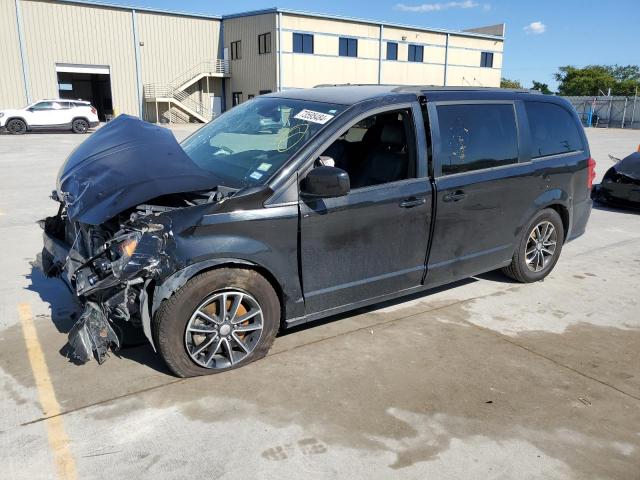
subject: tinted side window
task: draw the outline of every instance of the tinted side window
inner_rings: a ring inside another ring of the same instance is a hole
[[[441,163],[443,175],[453,174],[515,163],[518,161],[518,147],[517,132],[514,108],[512,104],[471,104],[467,105],[437,105],[437,112],[440,134],[439,157]]]
[[[580,134],[573,116],[565,109],[558,105],[540,102],[526,102],[526,108],[531,134],[533,154],[533,158],[582,150],[583,146]]]
[[[40,102],[30,107],[34,110],[49,110],[53,109],[53,102],[47,101],[43,102]]]

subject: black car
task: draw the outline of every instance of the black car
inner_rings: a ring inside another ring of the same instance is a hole
[[[48,274],[63,276],[86,308],[68,336],[76,360],[104,359],[108,348],[119,348],[122,325],[138,325],[175,375],[188,376],[213,373],[241,366],[266,355],[280,329],[424,290],[498,268],[520,282],[534,282],[548,275],[558,260],[563,244],[583,234],[591,211],[590,192],[594,166],[580,121],[571,106],[560,98],[521,91],[490,89],[374,86],[331,86],[264,95],[234,108],[178,144],[169,130],[120,115],[81,144],[62,165],[53,197],[59,204],[58,214],[45,220],[43,266]],[[241,126],[277,118],[282,127],[270,134]]]
[[[596,200],[613,206],[640,209],[640,151],[631,154],[619,161],[607,171],[604,176],[601,183],[593,187],[592,197]]]

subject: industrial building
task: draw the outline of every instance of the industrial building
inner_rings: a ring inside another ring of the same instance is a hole
[[[121,113],[133,114],[152,122],[205,122],[228,108],[268,92],[338,83],[473,86],[498,86],[500,82],[504,40],[504,24],[459,31],[435,29],[275,8],[223,16],[191,14],[76,0],[1,0],[0,5],[0,63],[3,67],[0,82],[0,108],[22,107],[37,100],[57,97],[90,100],[96,107],[102,120]]]

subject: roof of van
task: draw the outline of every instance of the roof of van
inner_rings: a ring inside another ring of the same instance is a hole
[[[471,98],[486,99],[510,99],[522,95],[541,95],[539,91],[523,89],[505,89],[485,87],[459,87],[388,85],[320,85],[314,88],[302,89],[290,89],[275,93],[267,94],[267,96],[305,100],[346,105],[350,105],[371,99],[384,97],[405,95],[433,97],[454,96],[467,99]]]

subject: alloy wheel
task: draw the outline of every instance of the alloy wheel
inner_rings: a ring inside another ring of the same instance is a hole
[[[88,125],[86,121],[82,120],[75,120],[73,123],[73,131],[77,133],[85,133],[88,129]]]
[[[556,229],[552,222],[545,220],[535,226],[529,235],[525,249],[525,259],[528,269],[533,272],[539,272],[549,265],[553,258],[556,251],[557,241],[557,234]]]
[[[185,334],[185,347],[191,359],[197,364],[205,368],[218,369],[230,367],[245,359],[256,347],[262,334],[263,326],[263,312],[255,298],[248,293],[236,290],[228,290],[214,293],[208,297],[196,308],[187,324]]]
[[[26,127],[24,123],[20,120],[10,120],[6,126],[8,131],[13,134],[21,134],[25,132],[26,131]]]

